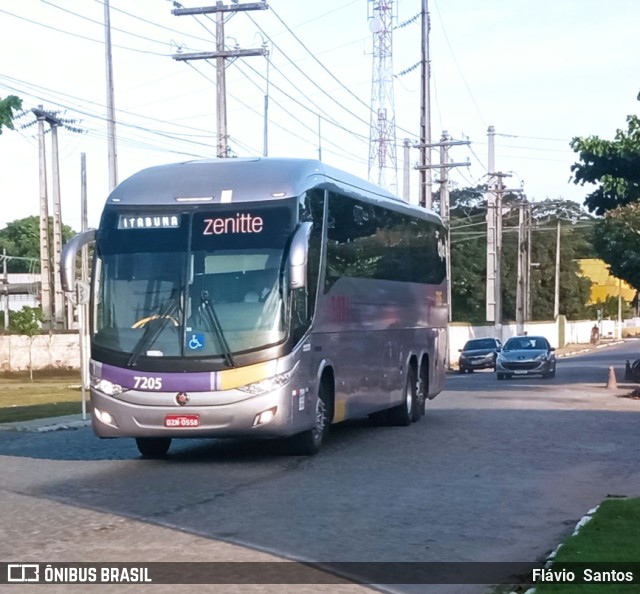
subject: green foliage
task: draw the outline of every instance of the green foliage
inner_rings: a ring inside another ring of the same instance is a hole
[[[587,316],[586,304],[589,300],[591,281],[581,276],[576,258],[593,257],[593,248],[590,242],[590,224],[584,221],[587,216],[580,206],[571,201],[547,201],[532,204],[531,283],[530,281],[533,320],[552,320],[554,312],[557,217],[561,218],[560,313],[573,320]],[[486,205],[481,188],[452,191],[451,226],[452,313],[453,320],[480,323],[486,321]],[[501,263],[503,321],[514,320],[516,311],[518,199],[514,196],[505,196],[503,219],[503,245]]]
[[[6,227],[0,231],[0,252],[5,249],[8,256],[14,257],[8,261],[8,272],[12,273],[29,272],[38,272],[40,268],[40,217],[34,215],[8,223]],[[69,226],[63,224],[62,232],[63,244],[76,234]],[[53,217],[49,217],[49,237],[53,237]]]
[[[580,162],[571,166],[574,184],[595,184],[599,186],[585,198],[585,204],[591,212],[602,215],[608,210],[640,200],[640,118],[631,114],[627,119],[627,131],[617,130],[614,140],[610,141],[594,136],[584,138],[576,137],[571,142],[572,149],[579,154]]]
[[[639,254],[640,240],[638,233],[640,218],[638,207],[640,200],[640,117],[630,114],[627,118],[627,131],[617,130],[613,141],[609,141],[593,136],[582,138],[574,138],[571,143],[573,150],[579,154],[580,162],[572,165],[574,183],[583,185],[586,183],[598,185],[597,189],[586,197],[585,204],[591,211],[599,215],[606,215],[604,220],[595,227],[593,244],[599,257],[608,264],[613,275],[624,280],[636,289],[640,289],[640,258]]]
[[[5,98],[0,100],[0,134],[2,134],[3,127],[13,130],[14,128],[13,122],[14,118],[14,114],[13,111],[22,109],[22,100],[14,95],[10,95]]]
[[[637,290],[640,290],[640,202],[628,204],[607,212],[605,218],[596,225],[593,234],[593,243],[599,255],[609,266],[611,273],[615,276],[624,280]]]
[[[486,315],[485,294],[484,288],[486,281],[486,209],[481,188],[454,189],[451,194],[451,258],[452,314],[454,321],[466,321],[474,323],[484,323]]]
[[[602,315],[603,319],[617,319],[618,315],[618,297],[611,295],[606,297],[604,302],[600,301],[594,304],[587,306],[588,316],[591,319],[598,319],[598,310],[602,310]],[[627,319],[632,317],[635,315],[635,311],[631,304],[623,299],[621,301],[622,318]]]
[[[9,322],[10,329],[19,334],[30,337],[29,350],[29,373],[31,381],[33,381],[32,348],[33,344],[33,337],[39,333],[42,326],[43,318],[43,313],[41,308],[33,308],[28,306],[24,306],[20,311],[12,313]]]
[[[32,337],[40,332],[41,327],[43,320],[43,314],[41,308],[33,308],[28,306],[24,306],[21,310],[16,312],[12,312],[9,319],[9,327],[12,331],[22,335]]]

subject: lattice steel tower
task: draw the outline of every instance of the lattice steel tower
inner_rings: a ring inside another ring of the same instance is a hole
[[[369,26],[373,36],[373,60],[368,175],[371,181],[397,194],[397,172],[396,139],[392,46],[393,0],[368,0],[369,12]]]

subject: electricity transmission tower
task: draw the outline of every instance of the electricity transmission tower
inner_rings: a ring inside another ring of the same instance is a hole
[[[373,61],[370,130],[368,169],[369,180],[397,194],[397,167],[395,113],[394,98],[392,46],[393,0],[368,0],[370,9],[369,26],[373,36]]]

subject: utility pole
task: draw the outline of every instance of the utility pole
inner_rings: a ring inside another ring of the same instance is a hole
[[[109,181],[109,191],[112,191],[116,186],[118,182],[117,163],[117,157],[115,125],[114,91],[111,42],[110,11],[109,0],[104,0],[105,41],[106,80],[107,94],[107,115],[108,149]]]
[[[268,50],[264,47],[256,49],[244,50],[239,49],[231,50],[225,50],[225,36],[224,31],[225,13],[233,13],[241,11],[263,10],[268,8],[265,0],[259,2],[225,5],[219,0],[215,6],[191,8],[177,8],[172,10],[172,14],[176,16],[209,14],[215,12],[216,20],[216,52],[177,53],[172,56],[175,61],[185,61],[203,59],[216,59],[216,78],[217,100],[216,104],[217,124],[217,158],[228,158],[228,143],[226,97],[226,79],[225,72],[227,59],[254,56],[268,56]]]
[[[83,244],[81,252],[81,282],[76,284],[77,295],[76,300],[78,311],[81,378],[82,408],[82,418],[86,419],[87,415],[86,404],[86,391],[89,387],[90,383],[89,365],[90,357],[89,316],[89,269],[88,246]],[[87,191],[86,158],[86,154],[81,152],[81,231],[86,232],[88,228]]]
[[[42,105],[31,110],[37,119],[40,151],[40,250],[41,272],[41,298],[44,322],[52,329],[63,329],[67,327],[67,317],[65,311],[65,297],[61,286],[60,269],[60,263],[62,247],[62,225],[58,137],[57,130],[61,126],[76,133],[82,130],[68,125],[76,122],[59,118],[56,114],[44,110]],[[49,235],[49,212],[47,186],[45,136],[44,125],[46,121],[50,126],[52,138],[52,155],[53,237]],[[53,296],[50,292],[53,285]]]
[[[10,314],[9,301],[9,284],[8,280],[7,259],[6,248],[3,248],[2,267],[3,265],[3,288],[5,292],[4,295],[4,326],[5,332],[9,327],[9,318]]]
[[[525,321],[530,321],[532,318],[531,282],[531,258],[532,236],[532,215],[531,204],[527,201],[525,204],[525,238],[526,252],[524,277],[525,281],[525,294],[524,311]]]
[[[494,321],[496,335],[501,338],[502,328],[502,288],[501,275],[503,202],[504,195],[508,192],[513,192],[513,190],[507,190],[504,185],[503,179],[510,175],[500,172],[490,173],[491,178],[496,180],[489,187],[489,193],[487,199],[487,285],[486,300],[487,304],[486,311],[487,321]]]
[[[37,118],[38,126],[39,150],[39,183],[40,193],[39,226],[41,293],[41,303],[44,325],[49,328],[52,320],[51,281],[48,220],[48,204],[46,162],[45,133],[44,125],[45,121],[45,113],[40,105],[38,110],[33,111]]]
[[[511,175],[495,171],[495,130],[494,126],[488,126],[488,173],[489,179],[487,191],[487,255],[486,300],[486,320],[494,322],[497,337],[502,337],[502,287],[501,276],[503,197],[508,192],[518,192],[522,190],[506,190],[503,179]],[[524,289],[524,282],[519,282],[521,289]],[[521,308],[524,312],[524,297],[522,297],[523,303]],[[520,252],[518,252],[520,266],[524,260],[520,261]]]
[[[266,87],[264,99],[264,113],[263,136],[263,156],[266,157],[268,156],[268,117],[269,95],[269,68],[270,62],[268,56],[265,64],[267,64],[266,73]]]
[[[448,319],[451,321],[452,316],[451,263],[451,258],[450,205],[449,169],[460,166],[469,166],[469,162],[464,162],[454,163],[449,161],[449,150],[450,146],[467,145],[471,143],[468,141],[455,141],[450,139],[447,131],[443,131],[439,143],[435,143],[430,146],[438,146],[440,149],[440,165],[434,165],[430,164],[428,168],[438,168],[440,172],[439,185],[440,183],[440,215],[446,228],[445,249],[447,284]]]
[[[430,98],[430,74],[429,41],[430,23],[428,9],[428,0],[422,0],[421,18],[422,28],[421,61],[421,104],[419,149],[420,147],[420,164],[418,168],[420,177],[419,192],[419,204],[431,210],[432,204],[431,186],[432,188],[430,167],[431,163],[430,147],[431,143]]]
[[[62,229],[61,206],[60,180],[57,130],[61,123],[57,118],[51,117],[52,149],[52,183],[53,205],[53,269],[54,305],[53,318],[55,329],[66,329],[65,302],[64,295],[61,284],[60,269],[60,265],[62,246]]]
[[[561,227],[561,221],[558,217],[557,222],[556,254],[555,271],[555,280],[554,303],[554,320],[558,319],[559,313],[560,273]]]
[[[517,275],[516,298],[516,330],[518,334],[522,334],[524,330],[524,324],[526,316],[525,295],[526,295],[525,280],[526,259],[525,202],[523,201],[518,204],[518,231],[517,254]]]
[[[410,139],[404,139],[403,148],[403,191],[402,196],[404,200],[408,203],[410,202]]]
[[[486,199],[487,201],[487,211],[486,215],[487,229],[486,279],[486,321],[490,322],[495,321],[496,307],[496,303],[495,299],[496,291],[495,287],[497,266],[496,249],[496,230],[497,214],[495,184],[494,176],[495,168],[495,150],[494,146],[495,134],[495,128],[489,125],[488,132],[488,179]]]
[[[502,293],[501,270],[502,244],[502,201],[505,189],[503,179],[506,175],[500,172],[493,173],[496,180],[494,188],[495,194],[495,263],[494,302],[495,306],[494,321],[496,335],[501,338],[502,336]]]

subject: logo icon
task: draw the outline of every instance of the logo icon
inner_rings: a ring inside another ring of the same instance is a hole
[[[178,393],[175,399],[177,404],[181,406],[185,406],[189,401],[189,397],[186,393],[182,392]]]
[[[7,582],[17,582],[21,583],[28,582],[39,582],[39,564],[8,564],[7,569],[8,571]]]
[[[204,333],[195,332],[197,333],[191,333],[189,339],[188,337],[187,346],[189,350],[202,350],[205,345],[205,337]]]

